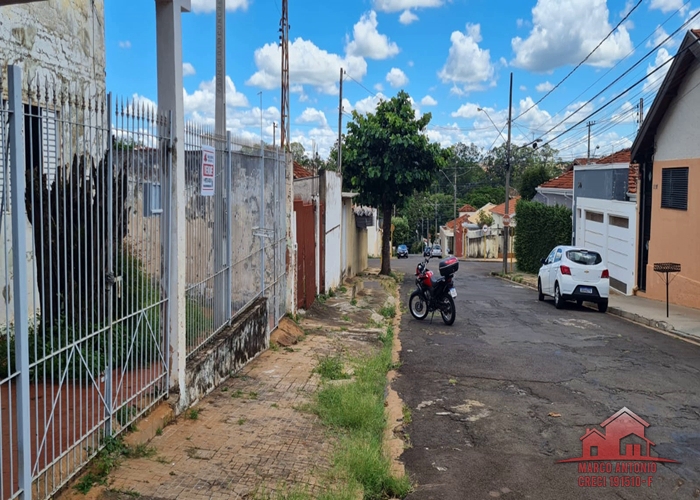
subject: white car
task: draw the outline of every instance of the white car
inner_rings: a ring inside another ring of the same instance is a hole
[[[543,301],[546,296],[553,296],[556,308],[561,309],[566,301],[575,300],[580,306],[584,301],[597,303],[599,312],[606,312],[608,306],[609,290],[609,272],[600,254],[594,251],[579,247],[569,246],[557,246],[551,252],[547,258],[542,260],[542,265],[538,274],[538,300]]]
[[[432,247],[431,256],[434,257],[442,258],[442,254],[443,256],[441,245],[437,244],[436,244]]]

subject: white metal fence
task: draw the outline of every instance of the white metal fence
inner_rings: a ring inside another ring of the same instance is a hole
[[[43,83],[23,86],[20,69],[10,65],[7,79],[0,73],[0,110],[0,291],[4,302],[0,308],[0,498],[48,498],[68,482],[99,450],[169,392],[170,345],[168,268],[172,218],[168,217],[172,179],[172,130],[169,117],[148,106],[110,98],[88,100]],[[228,137],[221,141],[204,129],[189,124],[186,135],[186,235],[187,239],[186,350],[191,355],[257,297],[267,296],[271,331],[285,313],[286,262],[285,163],[279,152],[239,147]],[[204,172],[206,146],[215,146],[214,196],[205,196]]]

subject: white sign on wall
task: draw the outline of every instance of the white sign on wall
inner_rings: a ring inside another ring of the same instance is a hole
[[[202,147],[201,185],[201,196],[214,196],[215,180],[215,147],[204,145]]]

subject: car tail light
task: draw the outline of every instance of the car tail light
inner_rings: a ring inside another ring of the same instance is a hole
[[[601,277],[602,279],[609,278],[609,271],[606,269],[602,271]]]
[[[571,271],[569,267],[564,265],[560,266],[561,275],[571,275]]]

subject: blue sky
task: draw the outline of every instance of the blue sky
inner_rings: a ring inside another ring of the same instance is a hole
[[[445,145],[463,141],[487,149],[504,141],[498,132],[507,122],[509,75],[513,72],[513,142],[521,145],[541,136],[549,141],[601,107],[673,56],[687,28],[700,27],[699,0],[621,0],[367,0],[333,1],[289,0],[292,139],[301,142],[309,151],[314,143],[322,156],[326,156],[337,136],[339,67],[346,69],[344,111],[372,112],[379,98],[390,98],[403,88],[411,95],[418,113],[433,113],[428,132],[431,139]],[[260,90],[262,98],[264,140],[271,141],[272,123],[280,120],[279,53],[277,42],[281,0],[227,0],[227,127],[238,137],[260,140]],[[155,9],[153,1],[126,0],[105,3],[108,89],[118,95],[156,101]],[[183,57],[185,64],[185,108],[188,119],[213,125],[215,58],[215,0],[192,0],[193,12],[183,14]],[[637,105],[642,97],[648,111],[668,64],[591,118],[592,147],[599,155],[630,146],[638,125]],[[565,160],[586,154],[587,129],[583,123],[550,143]],[[583,65],[549,95],[544,95],[600,44]],[[656,50],[651,49],[696,15],[689,25]],[[637,62],[637,66],[608,89],[603,90]],[[627,19],[608,36],[630,11]]]

